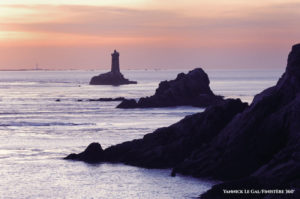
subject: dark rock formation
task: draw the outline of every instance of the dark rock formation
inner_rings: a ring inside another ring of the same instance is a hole
[[[74,154],[74,153],[67,156],[65,159],[72,160],[79,160],[84,161],[90,163],[96,163],[102,161],[103,161],[103,150],[100,144],[98,143],[91,143],[85,150],[84,152],[78,154]]]
[[[145,135],[143,139],[136,140],[110,147],[105,150],[105,157],[106,161],[118,162],[150,168],[168,168],[173,167],[181,162],[192,153],[195,149],[205,145],[238,113],[242,111],[247,107],[247,103],[243,103],[239,100],[234,100],[230,99],[223,102],[216,106],[210,107],[203,113],[199,113],[191,116],[188,116],[179,122],[174,124],[169,127],[157,129],[157,130],[150,134]],[[209,121],[215,121],[212,123]]]
[[[121,104],[118,105],[117,108],[133,108],[133,107],[137,108],[137,104],[136,100],[132,99],[125,99],[123,100],[122,100]]]
[[[106,98],[92,99],[87,100],[89,101],[121,101],[125,99],[124,97],[119,97],[115,98]]]
[[[293,46],[292,51],[289,55],[287,67],[285,72],[274,87],[269,88],[256,96],[249,107],[237,100],[229,100],[206,109],[205,112],[192,115],[169,127],[159,129],[150,134],[145,135],[143,139],[135,140],[110,147],[95,156],[103,158],[99,161],[122,162],[133,165],[154,168],[173,168],[172,174],[180,173],[200,177],[206,177],[225,180],[222,184],[216,185],[200,197],[204,199],[245,198],[262,198],[266,199],[285,198],[300,198],[300,88],[300,44]],[[285,194],[281,195],[275,194],[226,195],[222,190],[243,189],[287,189],[295,190],[294,194]]]
[[[135,140],[109,147],[103,151],[99,151],[99,160],[101,161],[118,162],[150,168],[168,168],[176,166],[192,153],[194,150],[206,145],[214,138],[219,131],[224,128],[227,123],[238,113],[242,112],[247,107],[247,103],[243,103],[239,100],[228,99],[223,101],[218,105],[209,107],[202,113],[198,113],[190,116],[186,116],[183,120],[168,127],[158,129],[152,133],[145,135],[143,139]],[[74,158],[77,160],[81,160],[86,161],[82,155],[78,154],[81,158]],[[95,152],[92,157],[98,157]]]
[[[124,77],[122,73],[120,72],[119,59],[119,54],[115,49],[114,53],[110,54],[112,55],[112,62],[111,71],[106,73],[95,76],[90,80],[90,85],[113,85],[115,86],[127,84],[137,84],[137,82],[135,81],[131,81],[125,78]]]
[[[98,75],[100,76],[95,76],[91,79],[90,84],[93,85],[113,85],[115,86],[127,84],[137,84],[137,82],[135,81],[131,81],[125,78],[124,78],[123,74],[119,73],[116,73],[108,72],[106,73]]]
[[[122,101],[126,99],[123,97],[118,97],[116,98],[105,98],[91,99],[86,100],[89,101],[99,101],[103,102],[118,101]],[[83,99],[79,99],[76,101],[80,102],[85,101]]]
[[[116,107],[119,108],[139,108],[160,107],[183,106],[188,105],[186,106],[206,107],[210,105],[217,104],[224,99],[220,96],[216,96],[211,90],[209,86],[210,82],[208,76],[200,67],[191,71],[187,74],[181,73],[177,76],[175,80],[167,81],[162,81],[153,96],[140,98],[138,102],[134,100],[125,100]]]
[[[267,89],[255,97],[253,102],[250,107],[241,114],[233,119],[205,149],[199,151],[198,154],[186,160],[175,168],[178,172],[199,176],[210,176],[227,180],[243,178],[240,180],[215,186],[212,190],[206,193],[202,198],[226,198],[223,193],[222,189],[230,189],[238,186],[243,187],[243,184],[247,184],[254,180],[263,188],[291,188],[296,190],[296,193],[291,195],[282,195],[279,197],[275,194],[267,196],[268,198],[300,198],[299,192],[300,182],[300,97],[300,44],[293,46],[291,53],[289,54],[287,67],[285,72],[279,80],[276,86]],[[217,145],[219,150],[216,150]]]

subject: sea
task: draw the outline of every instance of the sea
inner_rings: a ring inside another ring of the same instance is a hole
[[[188,176],[178,175],[174,177],[170,177],[171,169],[148,169],[114,163],[88,164],[83,162],[62,160],[68,154],[82,152],[91,142],[100,142],[103,148],[126,141],[140,138],[158,128],[168,126],[183,119],[185,116],[204,111],[204,109],[186,106],[169,108],[119,109],[114,108],[121,102],[111,102],[89,101],[90,99],[122,97],[136,99],[154,94],[160,81],[173,79],[181,72],[187,72],[189,69],[175,70],[124,70],[123,75],[131,80],[139,81],[137,85],[110,86],[101,86],[89,85],[90,78],[106,71],[92,70],[47,71],[42,70],[28,71],[0,71],[0,198],[73,198],[94,198],[131,199],[135,198],[156,199],[196,198],[218,182],[211,179],[199,179]],[[206,70],[209,76],[211,89],[215,93],[230,98],[239,98],[245,102],[251,103],[254,95],[275,84],[284,70]]]

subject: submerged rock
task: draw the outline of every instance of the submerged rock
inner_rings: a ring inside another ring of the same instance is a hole
[[[187,105],[188,106],[205,107],[216,104],[223,100],[223,98],[214,94],[211,90],[209,86],[210,82],[207,74],[200,67],[191,71],[186,74],[182,73],[178,74],[175,80],[165,81],[160,82],[159,86],[153,96],[140,98],[138,102],[134,100],[125,100],[118,105],[117,108],[139,108],[160,107],[183,106]]]

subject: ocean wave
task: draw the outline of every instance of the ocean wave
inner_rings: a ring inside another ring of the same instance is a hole
[[[10,126],[82,126],[93,125],[97,125],[94,123],[72,123],[56,122],[52,122],[48,123],[44,122],[11,122],[9,123],[0,123],[0,126],[5,126],[3,127]]]

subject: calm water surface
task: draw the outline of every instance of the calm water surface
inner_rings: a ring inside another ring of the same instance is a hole
[[[160,127],[168,126],[178,121],[187,115],[202,111],[203,109],[191,107],[136,109],[130,110],[114,109],[119,102],[89,102],[85,100],[103,97],[123,97],[137,99],[154,93],[160,81],[168,79],[173,79],[180,70],[170,70],[166,71],[124,71],[124,75],[131,80],[137,80],[140,84],[115,87],[111,86],[88,86],[89,78],[104,71],[0,71],[0,198],[129,198],[194,198],[211,187],[215,182],[183,176],[170,177],[170,170],[146,169],[128,166],[121,164],[104,164],[92,165],[81,162],[66,161],[61,158],[72,152],[82,152],[89,143],[96,141],[101,143],[102,147],[106,148],[111,145],[142,137]],[[211,82],[211,88],[215,93],[229,97],[238,97],[247,102],[251,102],[255,94],[270,86],[275,84],[283,71],[274,71],[262,70],[258,71],[250,70],[237,71],[233,70],[209,70],[208,72]],[[55,101],[60,98],[60,102]]]

